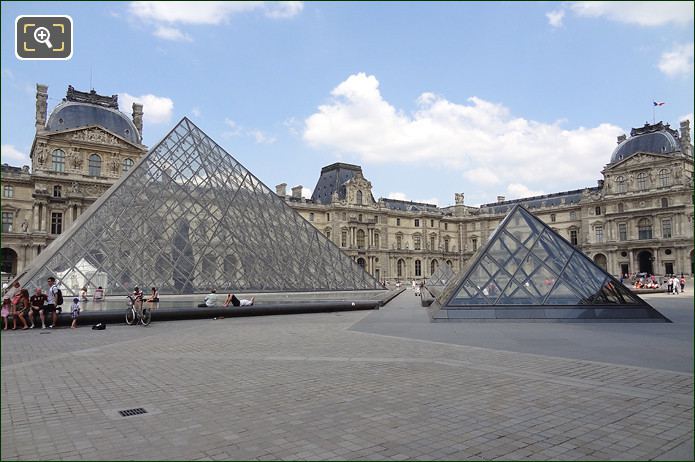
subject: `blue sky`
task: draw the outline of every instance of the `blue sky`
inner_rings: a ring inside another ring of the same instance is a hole
[[[451,204],[456,191],[465,193],[467,205],[493,202],[498,194],[513,198],[595,185],[621,133],[652,120],[653,100],[664,101],[655,117],[677,127],[681,118],[693,119],[693,2],[665,2],[401,3],[243,2],[100,2],[80,3],[2,2],[2,163],[26,164],[34,133],[35,83],[49,85],[49,111],[64,97],[68,84],[86,92],[91,86],[102,95],[119,94],[122,110],[130,115],[133,100],[144,103],[144,143],[152,147],[182,117],[186,115],[270,187],[282,182],[313,189],[322,167],[337,161],[361,164],[366,178],[372,182],[375,196]],[[18,61],[14,55],[14,20],[22,14],[68,14],[74,19],[74,54],[70,61]]]

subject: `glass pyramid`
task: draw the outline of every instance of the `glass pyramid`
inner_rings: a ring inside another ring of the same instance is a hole
[[[596,265],[580,251],[520,205],[516,205],[495,230],[486,243],[474,256],[458,278],[451,281],[437,298],[442,310],[433,314],[433,319],[478,318],[606,320],[613,319],[632,320],[669,321],[613,277]]]
[[[437,296],[444,288],[448,283],[450,281],[456,277],[455,273],[448,264],[442,263],[444,264],[439,265],[435,271],[426,282],[426,286],[432,295]]]
[[[48,276],[55,276],[69,296],[76,295],[83,285],[91,291],[100,285],[110,294],[127,294],[137,285],[144,287],[157,286],[162,294],[206,293],[209,289],[251,291],[312,291],[382,289],[382,285],[351,259],[190,121],[184,117],[175,128],[85,212],[70,229],[49,246],[19,279],[26,288],[44,287]]]

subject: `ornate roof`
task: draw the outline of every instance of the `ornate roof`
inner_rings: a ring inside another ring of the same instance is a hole
[[[612,154],[610,163],[618,162],[638,152],[661,154],[668,154],[676,152],[680,152],[679,133],[671,128],[668,124],[664,125],[662,121],[657,124],[651,125],[647,123],[644,127],[636,128],[631,129],[630,138],[621,142]]]

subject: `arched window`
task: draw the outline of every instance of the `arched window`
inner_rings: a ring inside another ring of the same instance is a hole
[[[618,206],[618,211],[619,213],[623,213],[624,211],[624,205],[623,203],[619,203]]]
[[[643,172],[640,172],[637,176],[637,186],[638,190],[646,190],[647,188],[647,173]]]
[[[363,196],[362,192],[358,190],[356,194],[356,204],[358,205],[362,205],[363,203]]]
[[[59,185],[55,185],[53,188],[53,197],[58,198],[62,197],[62,187]]]
[[[626,185],[625,177],[621,176],[617,176],[615,182],[616,180],[617,192],[620,193],[625,193],[627,190],[627,183]]]
[[[403,277],[404,275],[404,270],[405,264],[404,260],[400,259],[397,262],[397,276],[399,277]]]
[[[134,162],[132,159],[128,158],[126,158],[125,160],[124,158],[122,165],[122,169],[123,173],[127,172],[134,164]]]
[[[446,263],[449,267],[453,269],[453,264],[451,260],[447,260]]]
[[[436,235],[432,234],[431,236],[430,234],[430,250],[436,250]]]
[[[414,244],[414,250],[421,250],[421,238],[419,235],[415,235],[413,238]]]
[[[447,236],[444,240],[444,252],[449,252],[449,239]]]
[[[433,274],[436,270],[438,266],[438,263],[436,259],[434,259],[431,261],[430,268],[430,274]]]
[[[101,176],[101,165],[102,161],[100,156],[96,154],[92,154],[89,158],[89,162],[88,166],[89,170],[89,176]]]
[[[366,265],[366,262],[364,258],[358,258],[357,260],[357,264],[362,268],[364,269]]]
[[[668,203],[668,198],[662,198],[661,201],[661,207],[664,208],[668,208],[669,204]]]
[[[402,235],[398,234],[396,237],[396,247],[399,251],[402,247]]]
[[[341,233],[341,247],[347,247],[347,230],[342,230]]]
[[[374,247],[378,249],[380,245],[379,239],[379,235],[380,234],[376,233],[374,235]]]
[[[638,221],[638,233],[639,239],[652,239],[652,226],[651,221],[647,218],[643,218]]]
[[[64,172],[65,168],[65,152],[60,149],[55,149],[52,154],[52,170],[56,172]]]
[[[421,261],[419,260],[415,260],[415,276],[421,276]]]
[[[361,230],[357,230],[356,237],[357,247],[360,249],[365,248],[365,233],[364,231],[360,229]]]
[[[659,183],[660,187],[665,187],[670,186],[670,173],[667,169],[664,169],[660,170],[658,175],[659,179]]]

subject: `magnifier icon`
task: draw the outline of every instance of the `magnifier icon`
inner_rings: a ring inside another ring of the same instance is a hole
[[[45,44],[50,50],[52,46],[50,40],[50,31],[45,27],[39,27],[35,29],[33,35],[35,40],[39,43]]]

